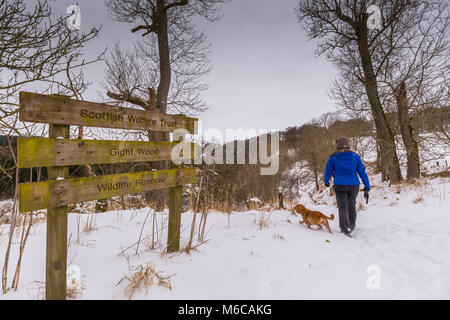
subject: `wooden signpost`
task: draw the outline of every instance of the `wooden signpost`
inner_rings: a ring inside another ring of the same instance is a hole
[[[18,166],[22,168],[32,167],[64,166],[90,164],[105,164],[135,162],[142,162],[166,160],[170,159],[172,150],[178,143],[174,142],[155,142],[133,141],[79,140],[31,138],[18,138]],[[38,152],[39,157],[35,157]]]
[[[23,213],[40,209],[47,209],[46,282],[46,299],[66,300],[67,240],[67,225],[68,205],[88,201],[108,198],[166,188],[170,188],[169,210],[168,251],[179,251],[182,192],[182,185],[194,183],[196,178],[196,168],[184,168],[180,166],[167,170],[151,171],[69,179],[69,166],[74,165],[161,161],[171,159],[172,150],[179,142],[165,142],[74,140],[69,139],[70,125],[136,130],[172,132],[178,129],[184,129],[191,133],[195,133],[195,118],[190,118],[183,115],[170,115],[71,99],[63,96],[47,95],[25,92],[20,92],[20,120],[26,122],[49,123],[49,138],[19,138],[17,149],[18,168],[48,167],[48,181],[19,184],[19,212]],[[183,136],[176,136],[173,141],[182,141]],[[193,152],[187,156],[193,157]],[[191,144],[191,151],[195,147]]]

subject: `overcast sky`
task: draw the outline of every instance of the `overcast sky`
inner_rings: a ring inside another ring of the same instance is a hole
[[[284,129],[290,126],[298,126],[326,112],[335,111],[334,103],[327,94],[332,80],[336,74],[331,64],[322,57],[315,57],[316,42],[307,40],[305,33],[297,22],[294,10],[298,0],[233,0],[222,8],[223,18],[213,23],[202,20],[196,20],[197,24],[205,31],[212,46],[211,59],[213,70],[207,79],[210,87],[205,96],[210,109],[199,115],[204,129],[217,128],[221,130],[238,128],[247,129]],[[82,31],[87,31],[93,26],[103,25],[100,37],[86,47],[86,57],[92,57],[107,45],[110,49],[116,40],[123,47],[131,47],[134,41],[140,39],[139,35],[129,32],[133,25],[113,21],[108,17],[103,0],[81,0],[75,1],[59,0],[52,3],[55,15],[60,11],[63,16],[68,5],[78,3],[82,11]],[[85,75],[94,84],[84,99],[98,100],[97,92],[102,89],[99,84],[104,78],[104,63],[87,68]]]

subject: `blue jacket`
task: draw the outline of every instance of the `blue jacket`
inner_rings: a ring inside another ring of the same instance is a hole
[[[329,159],[326,165],[324,180],[325,184],[328,184],[331,176],[334,176],[334,185],[360,185],[360,181],[358,178],[358,174],[363,182],[366,188],[370,189],[370,183],[360,156],[353,152],[349,151],[349,152],[334,153]]]

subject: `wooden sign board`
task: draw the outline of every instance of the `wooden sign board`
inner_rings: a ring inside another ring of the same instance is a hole
[[[19,212],[23,213],[40,209],[60,207],[65,205],[101,199],[107,199],[112,197],[138,193],[153,190],[162,189],[185,184],[190,184],[195,182],[196,172],[196,168],[184,168],[182,169],[176,169],[109,175],[93,177],[77,178],[62,180],[52,180],[41,182],[19,184]]]
[[[195,183],[196,169],[176,167],[169,170],[151,171],[69,179],[69,165],[103,164],[170,160],[173,149],[179,142],[105,141],[69,139],[70,125],[149,131],[172,132],[179,128],[187,130],[174,135],[174,141],[184,136],[185,132],[196,133],[196,119],[180,115],[170,115],[128,108],[117,107],[98,103],[74,100],[64,96],[45,95],[26,92],[20,92],[20,100],[19,117],[21,121],[28,122],[49,123],[49,139],[35,138],[19,138],[17,152],[18,168],[39,167],[48,167],[48,181],[19,184],[18,196],[19,200],[19,212],[23,213],[47,208],[46,275],[46,299],[66,299],[67,233],[67,225],[68,205],[83,202],[145,192],[158,189],[170,188],[168,235],[167,240],[167,252],[179,251],[182,198],[182,185]],[[189,155],[185,155],[185,160],[195,154],[197,147]]]
[[[144,130],[166,132],[171,132],[177,129],[185,129],[190,133],[194,134],[196,129],[194,123],[199,119],[187,117],[184,115],[171,115],[135,109],[112,106],[104,104],[84,101],[74,100],[64,96],[55,96],[26,92],[20,92],[20,120],[26,122],[50,123],[64,125],[72,125],[135,130]]]
[[[170,160],[172,150],[179,142],[160,142],[126,141],[87,140],[51,139],[39,138],[18,138],[17,154],[18,164],[18,168],[61,166],[92,164],[106,164],[136,162],[144,162]],[[192,151],[189,156],[192,158],[194,154]],[[195,144],[190,143],[191,150]]]

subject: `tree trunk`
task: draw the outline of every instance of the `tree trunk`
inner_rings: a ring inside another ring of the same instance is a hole
[[[315,181],[316,191],[319,191],[320,187],[319,186],[319,177],[317,165],[314,162],[313,168]]]
[[[166,4],[166,0],[157,0],[157,26],[158,48],[160,64],[160,80],[156,95],[156,107],[159,112],[165,114],[167,111],[167,101],[170,87],[171,79],[170,53],[168,31],[168,22],[167,13],[165,9]],[[151,194],[154,199],[156,205],[156,209],[159,211],[163,210],[167,199],[167,190],[156,190],[147,195],[147,199]],[[165,141],[169,141],[169,134],[164,132],[149,132],[149,140],[158,142]],[[153,162],[152,167],[158,170],[167,169],[169,166],[168,161]]]
[[[158,211],[162,211],[167,201],[167,190],[156,190],[152,191],[147,191],[145,194],[146,201],[148,205],[154,204],[156,207],[155,209]],[[157,107],[157,95],[154,88],[149,88],[149,98],[148,111],[154,112],[155,111],[159,111]],[[160,132],[149,131],[147,131],[149,141],[167,141],[170,139],[164,140],[164,138]],[[151,162],[150,164],[153,169],[160,170],[168,168],[167,161],[158,161],[156,162]]]
[[[163,200],[157,200],[162,197],[159,189],[154,191],[149,191],[145,192],[145,196],[147,205],[155,204],[158,211],[162,211],[164,204]],[[148,106],[146,110],[152,112],[157,111],[156,102],[156,93],[154,88],[149,88],[149,101]],[[155,140],[159,138],[154,134],[156,133],[149,130],[147,132],[148,139],[150,142],[157,141],[162,141],[160,140]],[[160,169],[160,162],[150,162],[149,165],[154,169]]]
[[[418,144],[414,137],[413,130],[408,112],[408,105],[406,84],[403,80],[395,92],[395,96],[397,104],[398,114],[398,118],[400,126],[400,130],[403,142],[405,146],[407,157],[407,179],[412,179],[420,177],[420,162],[419,157]]]
[[[160,211],[164,210],[168,197],[168,189],[161,189],[159,190],[147,191],[145,194],[146,201],[148,205],[154,204],[156,211]],[[156,161],[151,163],[151,168],[158,170],[163,170],[168,168],[168,161]],[[149,141],[153,141],[157,142],[164,141],[168,141],[169,139],[165,140],[159,132],[149,132]]]
[[[376,150],[377,154],[376,163],[376,173],[382,173],[383,171],[383,164],[381,155],[380,148],[379,144],[376,138],[376,137],[377,136],[373,137],[376,142]]]
[[[367,27],[364,23],[360,31],[360,37],[358,43],[358,47],[365,79],[364,84],[367,95],[376,127],[377,135],[377,140],[379,141],[381,157],[385,159],[389,174],[390,180],[393,184],[402,180],[399,162],[396,151],[395,140],[385,114],[379,97],[377,81],[374,73],[372,59],[369,50],[367,35]]]
[[[164,0],[157,0],[157,11],[159,12],[158,19],[158,26],[157,30],[160,65],[160,80],[156,97],[156,106],[159,111],[164,114],[167,112],[167,103],[171,80],[171,72],[170,55],[168,29],[168,21],[167,12],[165,11],[166,1]],[[169,133],[165,132],[154,132],[156,141],[169,141]],[[161,164],[165,168],[169,167],[168,166],[167,160]]]
[[[388,171],[385,159],[382,155],[380,145],[377,138],[375,136],[377,151],[377,173],[381,173],[381,179],[382,181],[386,181],[389,179],[388,175]]]
[[[167,13],[165,9],[166,4],[166,0],[157,0],[157,25],[158,48],[160,64],[159,66],[160,70],[160,80],[156,95],[156,109],[160,112],[164,114],[167,112],[167,101],[170,87],[171,79],[170,53],[168,31],[168,22]],[[147,198],[151,196],[155,202],[158,211],[162,210],[167,199],[167,190],[157,190],[147,194]],[[158,142],[165,141],[169,141],[169,134],[164,132],[149,132],[149,140]],[[168,161],[153,162],[152,167],[158,170],[168,169]]]
[[[160,80],[157,92],[156,102],[158,110],[162,113],[166,113],[167,107],[167,101],[170,87],[171,77],[170,54],[169,48],[168,25],[168,21],[167,14],[165,10],[166,0],[157,0],[157,4],[158,20],[157,26],[158,44],[160,64]]]

